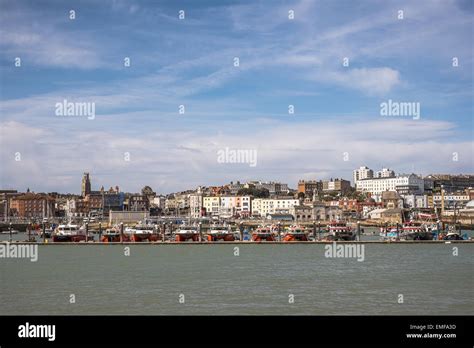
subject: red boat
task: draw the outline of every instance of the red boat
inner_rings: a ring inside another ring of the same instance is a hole
[[[229,232],[229,228],[224,226],[214,226],[210,228],[210,230],[207,235],[207,240],[210,241],[221,241],[219,240],[226,241],[233,241],[236,239],[230,230]]]
[[[120,233],[120,232],[115,229],[107,229],[101,236],[100,241],[104,243],[119,242],[121,242]]]
[[[271,228],[269,227],[258,227],[257,230],[252,233],[252,241],[258,241],[256,242],[265,241],[275,241],[275,237]]]
[[[307,233],[304,227],[295,226],[291,226],[288,231],[283,237],[283,241],[287,242],[294,241],[308,241],[308,238]]]
[[[184,242],[189,240],[194,241],[199,241],[200,239],[199,230],[198,232],[197,227],[191,226],[183,226],[176,232],[175,233],[175,240],[178,242]]]

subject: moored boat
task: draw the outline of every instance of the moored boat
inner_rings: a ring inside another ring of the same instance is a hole
[[[115,228],[109,228],[104,231],[100,238],[100,241],[104,243],[116,242],[120,242],[121,240],[120,231],[119,231]]]
[[[401,239],[410,240],[432,240],[433,236],[432,232],[427,229],[422,223],[410,221],[404,224],[400,236]]]
[[[207,234],[207,240],[210,241],[234,241],[235,239],[234,234],[230,231],[228,227],[224,226],[212,226]]]
[[[54,232],[52,238],[54,242],[77,242],[86,241],[87,239],[85,230],[81,228],[77,225],[71,224],[67,224],[63,225],[59,225]]]
[[[353,228],[347,225],[347,223],[342,221],[333,221],[328,224],[327,230],[328,228],[328,234],[327,236],[329,240],[340,241],[351,241],[356,239],[356,234]]]
[[[259,241],[257,242],[264,241],[275,241],[275,237],[271,227],[266,226],[264,227],[258,227],[252,234],[252,241]]]
[[[285,234],[284,233],[283,241],[287,242],[292,241],[308,241],[308,234],[305,228],[304,227],[296,226],[291,226]]]
[[[179,230],[175,232],[175,240],[178,242],[184,242],[190,240],[195,241],[199,241],[199,232],[196,226],[190,226],[182,225],[179,229]]]

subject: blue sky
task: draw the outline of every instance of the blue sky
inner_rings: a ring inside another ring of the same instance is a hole
[[[301,1],[0,1],[0,74],[1,188],[42,191],[79,192],[82,171],[91,172],[94,187],[119,185],[124,191],[137,191],[146,184],[162,193],[239,180],[283,180],[294,188],[298,179],[351,178],[353,169],[365,164],[378,171],[383,165],[399,172],[434,173],[473,173],[473,32],[474,10],[472,1]],[[408,117],[382,117],[379,104],[388,100],[420,103],[421,119],[413,120]],[[55,104],[64,100],[75,102],[94,102],[97,116],[92,120],[82,117],[59,117],[55,115]],[[258,150],[258,165],[217,163],[216,152],[224,148]],[[124,57],[131,57],[131,67],[123,67]],[[16,56],[22,59],[21,68],[14,65]],[[289,104],[295,106],[295,115],[288,114]],[[185,10],[185,20],[178,19],[179,10]],[[185,115],[178,114],[179,105],[185,105]],[[74,21],[69,18],[69,10],[77,12]],[[343,57],[349,57],[349,66],[343,67]],[[453,56],[458,58],[459,66],[452,67]],[[240,59],[240,67],[233,66],[235,56]],[[290,10],[294,11],[294,20],[287,18]],[[123,160],[126,152],[130,154],[130,161]],[[398,19],[399,10],[403,10],[403,19]]]

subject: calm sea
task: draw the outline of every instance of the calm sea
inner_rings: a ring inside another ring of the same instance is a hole
[[[93,245],[39,246],[39,258],[36,263],[26,259],[0,259],[0,314],[83,314],[92,315],[96,314],[241,315],[273,314],[277,315],[394,314],[420,315],[425,314],[474,314],[474,244],[400,245],[365,244],[364,262],[360,262],[353,258],[325,258],[325,245],[246,245],[130,245],[130,255],[126,256],[122,245]],[[239,256],[235,256],[235,247],[239,247]]]

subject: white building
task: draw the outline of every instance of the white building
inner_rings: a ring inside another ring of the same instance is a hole
[[[353,178],[354,186],[356,186],[357,181],[364,179],[370,179],[374,177],[374,172],[366,166],[361,166],[360,168],[353,171]]]
[[[385,191],[399,191],[402,193],[411,193],[408,191],[416,191],[416,193],[421,194],[424,192],[424,180],[418,176],[414,174],[407,175],[400,175],[396,177],[384,178],[380,178],[364,179],[357,181],[356,185],[357,191],[370,193],[373,195],[379,195]]]
[[[203,197],[199,190],[198,191],[197,193],[190,194],[189,199],[189,204],[190,210],[189,208],[190,217],[193,218],[197,218],[201,217],[201,213],[203,205]]]
[[[269,214],[282,213],[289,214],[292,207],[299,204],[299,200],[291,198],[257,198],[252,200],[252,215],[257,216],[265,217]]]
[[[380,171],[378,171],[376,177],[379,178],[384,178],[395,177],[395,173],[394,171],[389,169],[390,168],[384,168]]]

